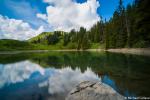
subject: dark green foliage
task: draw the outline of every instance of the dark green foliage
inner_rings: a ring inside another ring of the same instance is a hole
[[[47,37],[48,37],[54,33],[51,32],[44,32],[39,35],[28,40],[30,43],[39,44],[47,45],[48,43]]]
[[[136,47],[150,47],[150,31],[149,33],[150,25],[150,20],[149,22],[150,14],[150,8],[148,4],[150,4],[150,1],[148,0],[136,0],[132,5],[128,5],[125,10],[122,4],[122,0],[120,0],[118,8],[114,13],[113,17],[109,21],[105,23],[105,43],[106,49],[111,48],[118,48],[131,47],[129,48]]]
[[[108,43],[106,48],[122,48],[126,46],[127,38],[126,26],[125,17],[125,10],[122,3],[122,0],[120,0],[118,8],[114,13],[113,18],[107,23],[105,29],[106,27],[107,33],[106,32],[107,36],[107,43]]]
[[[89,38],[91,42],[98,43],[103,43],[104,41],[104,25],[103,21],[99,21],[101,22],[98,22],[90,29],[89,34]]]
[[[68,34],[64,34],[64,40],[63,38],[64,42],[63,45],[66,46],[70,41],[70,35]]]
[[[61,32],[57,31],[55,31],[54,34],[48,36],[47,35],[48,45],[53,45],[59,42],[59,37],[61,36]]]
[[[77,48],[78,50],[82,48],[83,46],[83,44],[82,44],[84,40],[84,38],[83,40],[85,33],[86,35],[86,29],[85,29],[82,27],[81,27],[79,32],[77,32]]]
[[[149,20],[150,16],[150,8],[149,3],[150,5],[150,0],[139,0],[135,3],[137,3],[136,8],[137,15],[136,16],[136,20],[135,25],[136,23],[136,30],[137,28],[136,33],[138,33],[137,35],[137,39],[141,41],[138,42],[144,42],[145,45],[143,46],[150,46],[150,30],[149,32],[150,26],[150,18]]]
[[[75,29],[72,29],[69,34],[70,40],[71,42],[75,42],[77,39],[77,31],[76,33]]]
[[[36,44],[50,45],[53,45],[59,42],[61,35],[62,37],[62,32],[60,31],[54,31],[53,33],[51,32],[44,32],[41,34],[33,38],[29,39],[29,42]]]
[[[7,39],[4,39],[0,40],[0,51],[6,50],[4,51],[11,50],[17,50],[15,49],[20,50],[27,49],[25,50],[32,49],[34,48],[34,46],[27,42],[23,41],[13,40]]]
[[[77,48],[78,50],[81,49],[88,49],[89,47],[89,41],[87,33],[85,28],[81,27],[80,30],[77,35],[78,39],[77,45],[78,44]]]
[[[85,28],[81,27],[80,26],[80,30],[76,32],[75,30],[71,30],[68,35],[67,37],[69,37],[69,39],[66,39],[70,41],[69,47],[71,47],[71,49],[79,49],[77,50],[84,49],[88,49],[90,46],[90,42],[88,37],[88,33]]]

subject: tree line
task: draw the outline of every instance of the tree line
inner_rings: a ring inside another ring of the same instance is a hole
[[[122,0],[120,0],[119,3],[119,5],[117,9],[114,13],[112,18],[107,22],[105,24],[105,38],[106,48],[122,48],[126,47],[131,48],[138,47],[142,48],[143,47],[150,47],[150,31],[149,33],[150,25],[150,20],[149,22],[150,14],[150,10],[149,3],[150,5],[150,0],[135,0],[133,4],[129,4],[126,8],[123,6],[123,4]]]
[[[82,26],[78,32],[75,32],[75,30],[72,30],[68,33],[70,34],[66,34],[64,40],[65,45],[70,42],[75,43],[77,43],[77,49],[85,49],[90,47],[90,43],[94,43],[105,44],[105,48],[107,49],[112,48],[137,48],[150,47],[150,30],[149,32],[150,26],[150,8],[149,3],[150,5],[150,0],[135,0],[132,4],[128,4],[127,7],[124,7],[123,5],[123,1],[121,0],[119,0],[119,4],[112,17],[109,21],[103,21],[101,16],[101,21],[97,23],[88,31],[86,31]]]
[[[102,16],[101,19],[101,21],[97,22],[91,29],[87,31],[84,27],[79,27],[81,28],[77,31],[74,29],[73,29],[69,32],[61,32],[57,31],[43,39],[46,39],[48,44],[51,45],[58,43],[61,40],[63,40],[63,46],[67,46],[70,49],[87,49],[91,47],[92,43],[97,43],[100,45],[104,45],[105,50],[106,49],[113,48],[137,48],[150,47],[150,31],[149,33],[150,25],[150,20],[149,22],[150,14],[150,8],[149,3],[150,5],[150,0],[135,0],[132,4],[128,4],[127,7],[124,7],[123,5],[123,1],[121,0],[119,0],[119,4],[112,17],[109,21],[103,20]],[[39,39],[38,42],[40,41]]]

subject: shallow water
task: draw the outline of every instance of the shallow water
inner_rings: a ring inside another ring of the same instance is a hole
[[[5,55],[0,55],[0,100],[48,100],[46,99],[55,100],[63,100],[71,89],[79,83],[86,80],[95,81],[99,81],[104,83],[110,86],[122,95],[125,96],[136,96],[134,97],[143,96],[150,96],[150,67],[150,57],[143,56],[129,55],[111,53],[107,53],[101,52],[102,53],[92,52],[46,52],[44,53],[28,53]]]

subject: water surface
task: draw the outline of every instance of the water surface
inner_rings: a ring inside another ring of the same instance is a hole
[[[96,52],[47,52],[43,53],[26,53],[18,54],[0,55],[0,100],[15,100],[48,100],[46,99],[57,100],[64,99],[65,97],[72,88],[79,83],[86,80],[95,81],[101,81],[111,87],[124,96],[150,96],[150,67],[150,57],[146,56],[142,56],[119,54],[112,53]]]

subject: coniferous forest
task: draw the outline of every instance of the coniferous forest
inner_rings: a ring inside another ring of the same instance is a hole
[[[123,6],[123,2],[124,1],[120,0],[118,6],[113,15],[112,18],[108,21],[101,17],[101,21],[96,24],[88,31],[83,27],[81,27],[79,31],[77,31],[73,29],[68,33],[63,32],[63,45],[65,46],[69,44],[69,47],[73,49],[86,49],[90,48],[90,44],[93,43],[97,43],[100,45],[104,45],[104,48],[108,49],[111,48],[139,48],[150,47],[150,31],[149,33],[150,25],[150,20],[149,22],[150,14],[150,10],[149,3],[150,5],[150,0],[136,0],[131,4],[130,4],[126,7]],[[48,41],[49,41],[48,44],[54,44],[58,42],[59,40],[59,36],[61,36],[61,32],[54,32],[54,34],[50,36],[47,37]],[[40,42],[40,40],[37,41]]]
[[[129,5],[125,8],[122,3],[122,0],[120,0],[118,8],[114,13],[114,14],[111,20],[107,22],[106,22],[102,25],[105,27],[104,30],[104,37],[105,37],[103,41],[105,41],[106,45],[106,48],[122,48],[127,47],[131,48],[136,47],[149,47],[150,45],[150,31],[149,33],[150,25],[150,20],[149,22],[150,14],[150,6],[149,8],[150,1],[148,0],[135,0],[135,2],[131,5]]]
[[[64,39],[68,39],[68,41],[66,40],[64,41],[69,42],[69,41],[73,42],[75,41],[74,37],[78,38],[76,39],[77,44],[80,44],[76,47],[80,48],[84,48],[88,47],[90,42],[94,43],[105,44],[105,47],[106,49],[111,48],[126,48],[124,47],[131,48],[137,48],[150,47],[150,31],[149,33],[150,25],[150,20],[149,22],[150,14],[150,10],[149,3],[150,5],[150,0],[134,0],[136,1],[132,4],[130,4],[125,8],[123,5],[123,4],[122,0],[120,0],[118,7],[114,13],[112,17],[109,21],[103,21],[106,20],[101,17],[102,20],[93,26],[90,30],[91,31],[86,31],[86,29],[82,28],[80,28],[79,32],[75,32],[75,30],[72,30],[68,35],[68,36],[65,35],[66,38]],[[66,37],[70,37],[69,39]]]

